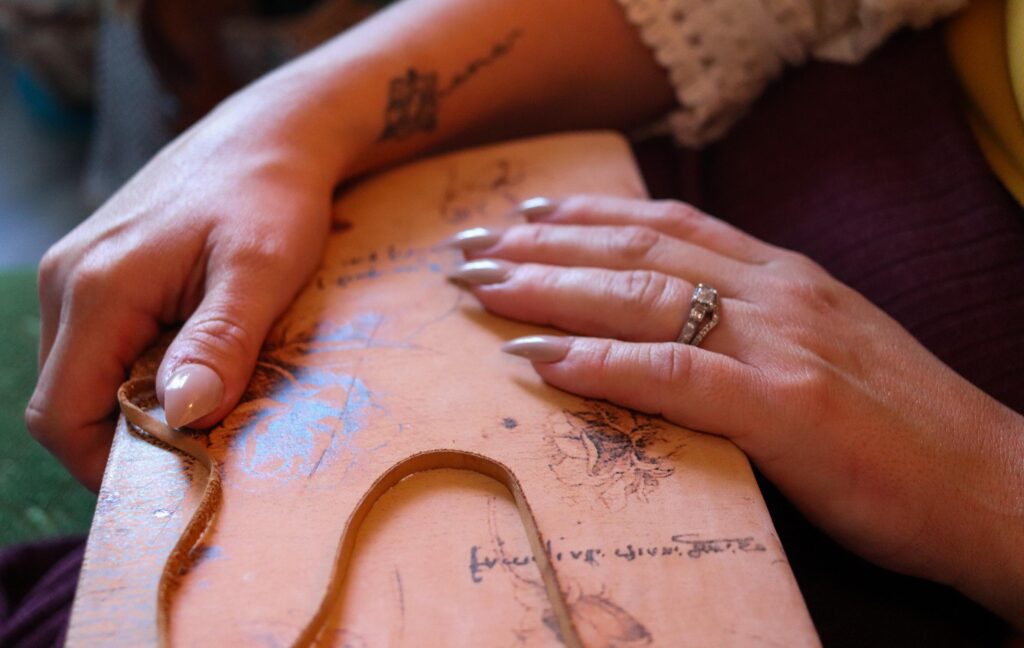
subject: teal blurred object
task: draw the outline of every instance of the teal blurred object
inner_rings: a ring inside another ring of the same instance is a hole
[[[0,272],[0,406],[0,545],[50,536],[84,532],[88,530],[96,500],[95,496],[75,481],[54,458],[27,434],[23,421],[23,413],[35,383],[39,322],[35,276],[33,271]]]
[[[72,135],[86,135],[92,129],[93,117],[90,109],[70,106],[64,103],[52,92],[37,82],[27,68],[21,67],[15,71],[15,86],[22,99],[35,119],[57,132]]]

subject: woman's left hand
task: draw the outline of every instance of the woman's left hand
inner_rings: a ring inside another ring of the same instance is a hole
[[[990,522],[1011,520],[1024,527],[1021,419],[945,366],[890,317],[804,256],[769,245],[681,203],[580,196],[553,203],[532,200],[522,211],[532,222],[497,233],[472,229],[455,240],[471,260],[454,273],[491,312],[514,319],[557,327],[573,336],[522,338],[505,349],[530,359],[544,381],[567,391],[660,415],[677,424],[730,438],[809,517],[853,551],[891,568],[977,590],[978,562],[1004,555],[1001,539],[985,531]],[[686,321],[696,283],[713,286],[719,294],[720,322],[698,346],[675,342]],[[987,601],[1012,617],[1004,601]],[[1020,596],[1024,573],[1018,573],[1016,594]]]

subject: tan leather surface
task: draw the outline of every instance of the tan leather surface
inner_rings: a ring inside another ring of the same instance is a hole
[[[201,441],[223,475],[223,499],[170,602],[170,645],[290,645],[312,623],[324,646],[556,646],[817,645],[817,638],[745,457],[731,443],[602,403],[585,400],[543,385],[526,362],[497,352],[502,341],[540,329],[491,316],[443,276],[462,256],[437,242],[470,226],[503,227],[519,221],[509,210],[524,198],[584,192],[642,197],[643,187],[624,140],[609,134],[579,134],[525,141],[444,156],[387,172],[346,191],[337,204],[336,218],[353,224],[332,233],[323,266],[270,336],[249,391],[236,412]],[[161,570],[200,498],[207,474],[192,461],[147,443],[121,420],[104,479],[69,632],[69,645],[153,645],[158,640],[157,599]],[[136,376],[151,375],[159,355],[156,350],[136,368]]]

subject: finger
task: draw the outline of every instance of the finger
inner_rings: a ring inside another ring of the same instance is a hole
[[[210,273],[203,299],[167,349],[157,375],[158,396],[163,404],[168,425],[207,428],[219,422],[237,403],[250,379],[259,353],[271,325],[288,304],[301,284],[283,279],[282,274],[267,269],[277,267],[274,263],[235,262],[223,271]]]
[[[123,308],[100,299],[97,291],[79,289],[65,309],[67,313],[44,365],[25,415],[27,427],[36,439],[57,457],[79,481],[95,491],[99,487],[110,446],[116,409],[116,390],[126,376],[126,368],[158,335],[158,327],[153,319],[130,308]]]
[[[732,358],[697,347],[673,343],[637,343],[597,338],[536,336],[510,342],[503,350],[532,359],[534,368],[547,383],[566,391],[586,397],[603,399],[644,412],[663,415],[667,419],[680,425],[733,438],[741,438],[752,423],[764,418],[761,380],[757,370]],[[537,353],[538,345],[549,344],[546,353]]]
[[[619,271],[590,268],[568,268],[531,264],[520,265],[490,260],[479,260],[466,263],[453,273],[452,278],[468,284],[476,297],[489,311],[508,318],[557,328],[573,334],[649,342],[673,341],[678,337],[687,319],[694,286],[685,280],[646,270]],[[745,357],[744,347],[757,337],[757,331],[746,330],[745,323],[754,319],[745,316],[753,307],[749,304],[725,298],[719,306],[726,313],[725,322],[711,333],[705,343],[707,348],[736,357]]]
[[[752,264],[763,264],[778,256],[778,249],[719,219],[713,217],[688,204],[677,201],[654,201],[595,195],[577,195],[560,200],[543,203],[533,200],[523,203],[526,207],[520,209],[529,222],[539,223],[589,225],[631,225],[647,227],[674,238],[690,242],[736,260]],[[546,209],[536,209],[539,204],[547,204]]]
[[[650,270],[678,277],[694,283],[708,283],[733,296],[741,296],[751,283],[748,277],[750,266],[688,242],[678,240],[646,227],[636,226],[597,226],[529,224],[513,227],[496,237],[492,246],[482,250],[470,249],[465,253],[468,259],[487,257],[522,263],[603,268],[617,270],[637,269]]]

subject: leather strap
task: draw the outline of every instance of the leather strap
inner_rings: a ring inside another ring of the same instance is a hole
[[[343,576],[353,551],[358,528],[379,497],[404,478],[417,472],[445,468],[469,470],[491,477],[506,487],[515,499],[565,646],[575,648],[582,646],[555,572],[544,549],[545,541],[538,529],[531,509],[515,476],[508,467],[488,457],[476,453],[457,450],[432,450],[411,455],[386,470],[368,490],[347,520],[339,541],[328,587],[317,610],[306,624],[293,644],[295,648],[314,646],[343,594]],[[124,383],[118,391],[118,400],[125,419],[145,441],[160,448],[190,457],[206,468],[207,478],[200,501],[164,564],[158,587],[157,608],[158,641],[161,648],[169,645],[169,620],[170,600],[182,576],[191,564],[191,553],[209,528],[220,505],[222,495],[221,476],[217,465],[204,446],[187,434],[173,429],[145,411],[139,402],[155,402],[155,384],[152,377],[132,379]]]

